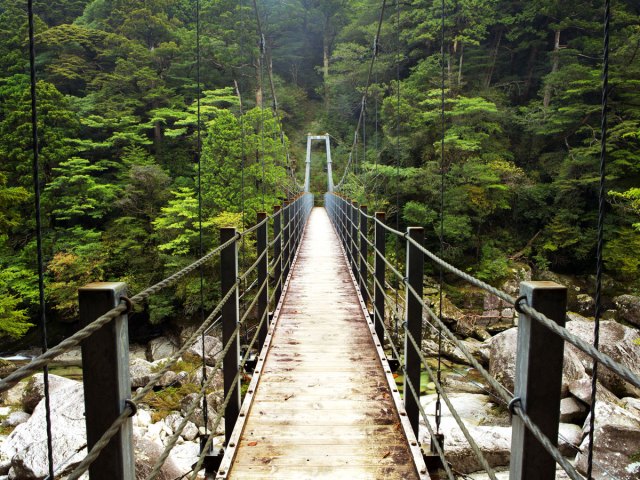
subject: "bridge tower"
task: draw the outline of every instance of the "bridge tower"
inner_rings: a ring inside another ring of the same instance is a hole
[[[330,143],[330,136],[327,132],[325,135],[313,135],[308,132],[307,139],[307,147],[306,164],[305,177],[304,192],[309,192],[310,186],[311,153],[311,142],[314,140],[324,140],[326,147],[327,169],[327,191],[332,193],[334,189],[332,173],[332,165]]]

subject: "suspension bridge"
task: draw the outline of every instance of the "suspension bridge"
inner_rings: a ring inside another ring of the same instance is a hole
[[[222,227],[218,246],[187,267],[129,298],[124,283],[92,283],[78,291],[82,329],[1,380],[0,392],[7,391],[74,347],[81,346],[88,453],[66,478],[81,479],[87,472],[92,480],[135,478],[135,458],[132,439],[132,419],[148,394],[191,346],[202,341],[211,328],[220,327],[223,347],[212,369],[224,373],[223,399],[214,418],[206,418],[199,455],[187,476],[223,479],[303,479],[307,478],[402,479],[457,478],[449,463],[438,419],[445,403],[482,468],[492,480],[498,477],[453,405],[437,369],[430,364],[421,343],[425,329],[458,349],[512,414],[510,479],[554,480],[558,466],[573,480],[584,478],[558,449],[559,408],[564,346],[567,342],[639,389],[640,377],[566,329],[566,287],[550,282],[522,282],[517,299],[450,265],[424,246],[424,229],[415,226],[403,231],[386,224],[384,212],[373,212],[338,193],[352,164],[353,147],[341,180],[334,186],[329,135],[308,135],[304,186],[271,212],[260,212],[256,224],[242,231]],[[425,266],[428,262],[514,306],[519,313],[518,352],[514,393],[506,389],[476,359],[424,299],[423,288]],[[186,341],[133,396],[129,374],[128,315],[134,306],[146,304],[150,298],[212,262],[219,262],[220,300]],[[190,419],[200,407],[206,413],[206,399],[215,378],[204,369],[201,389],[188,400],[183,419],[164,443],[165,448],[145,478],[156,479]],[[327,194],[317,201],[310,191],[311,143],[315,140],[325,141],[327,158]],[[33,24],[29,1],[36,205],[39,201]],[[420,402],[421,376],[425,371],[437,390],[435,426]],[[357,146],[384,13],[383,2],[353,145]],[[255,261],[240,272],[239,245],[250,238],[258,248]],[[389,238],[404,245],[404,262],[385,251]],[[241,330],[254,321],[254,336],[241,349]],[[216,432],[223,424],[225,440],[222,451],[212,448]],[[422,445],[418,440],[421,418],[428,432]],[[49,479],[57,478],[54,461],[49,453]],[[396,371],[404,375],[402,392],[393,377]],[[238,299],[250,292],[248,305]],[[198,119],[198,149],[201,143]]]

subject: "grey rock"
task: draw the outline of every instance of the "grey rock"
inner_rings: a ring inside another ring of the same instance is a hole
[[[147,360],[147,350],[146,346],[138,344],[130,344],[129,351],[129,356],[130,360],[136,359],[140,359]]]
[[[596,402],[595,413],[594,444],[594,452],[593,479],[606,479],[615,478],[621,480],[637,480],[640,476],[640,463],[635,457],[640,451],[640,417],[614,404],[603,401],[604,402]],[[578,471],[585,475],[587,464],[588,436],[586,436],[581,445],[582,453],[578,453],[576,460],[576,466]],[[584,430],[589,430],[589,419],[586,420]]]
[[[86,442],[84,410],[83,388],[81,383],[69,380],[70,384],[64,387],[59,386],[51,392],[51,414],[53,443],[54,447],[53,456],[56,469],[60,476],[67,474],[86,456]],[[28,421],[17,426],[0,448],[0,458],[3,460],[10,459],[13,478],[28,479],[44,479],[48,473],[47,449],[46,445],[47,439],[45,425],[45,407],[44,402],[40,402],[35,408],[32,415]]]
[[[591,398],[592,390],[591,386],[592,380],[589,378],[584,378],[572,382],[568,384],[569,393],[582,402],[587,405],[591,405]],[[604,401],[617,404],[620,403],[619,399],[608,390],[599,382],[598,383],[596,397],[597,402]]]
[[[153,362],[149,362],[140,358],[133,358],[130,362],[130,371],[131,385],[133,389],[143,387],[149,383],[153,377],[163,366],[163,361]],[[155,385],[159,387],[173,386],[179,386],[187,377],[186,373],[178,374],[172,371],[166,371]]]
[[[19,411],[11,412],[2,422],[2,426],[5,427],[13,428],[19,425],[28,421],[31,415],[25,412]]]
[[[560,423],[559,428],[558,443],[558,447],[563,456],[570,457],[574,457],[578,451],[583,438],[583,431],[580,426],[570,423]]]
[[[572,397],[568,397],[561,400],[560,407],[560,422],[567,423],[578,423],[582,424],[587,414],[587,407],[583,402],[579,401]]]
[[[223,348],[222,342],[219,338],[211,336],[204,336],[204,357],[206,365],[210,366],[214,366]],[[203,354],[203,349],[202,340],[198,339],[185,353],[183,357],[188,360],[199,362],[202,362]]]
[[[453,393],[448,396],[455,409],[461,417],[469,431],[492,467],[508,466],[510,457],[511,435],[508,413],[494,404],[489,396],[485,395],[462,393]],[[463,433],[444,402],[442,406],[442,414],[441,429],[445,437],[445,452],[454,469],[462,473],[468,473],[481,470],[481,466],[471,449]],[[436,395],[428,395],[421,398],[421,403],[431,424],[435,424],[434,414],[435,410]],[[419,439],[425,446],[430,443],[430,437],[428,431],[424,425],[424,420],[420,418]]]
[[[56,467],[56,478],[61,478],[70,473],[87,454],[83,388],[81,383],[72,381],[70,385],[58,389],[51,394],[53,444],[54,448],[53,454]],[[45,423],[45,411],[44,402],[40,402],[36,407],[33,414],[27,422],[19,425],[0,446],[0,466],[9,471],[11,479],[36,480],[44,479],[48,472]],[[137,478],[145,478],[164,449],[163,444],[134,434],[134,442]],[[172,452],[158,477],[167,480],[178,478],[190,471],[177,463]],[[85,474],[82,479],[89,478]]]
[[[21,399],[23,409],[29,413],[33,412],[36,407],[44,397],[44,377],[42,373],[36,373],[28,382]],[[51,395],[58,391],[69,387],[78,383],[77,382],[60,376],[49,374],[48,378],[49,382],[49,391]]]
[[[613,300],[618,310],[618,317],[623,320],[640,328],[640,296],[628,295],[622,295],[614,298]]]
[[[583,293],[576,296],[576,307],[577,312],[583,315],[590,316],[594,316],[595,306],[595,302],[593,298],[589,295]]]
[[[511,328],[493,337],[489,342],[490,348],[490,352],[489,373],[511,392],[514,388],[514,384],[517,344],[517,328]],[[576,354],[569,349],[565,348],[563,365],[562,388],[562,396],[565,397],[568,393],[568,384],[576,380],[586,378],[585,369]]]
[[[640,337],[637,330],[612,321],[601,321],[600,326],[600,350],[617,362],[627,367],[637,374],[640,374],[640,349],[635,342]],[[598,379],[606,388],[619,397],[630,396],[640,398],[640,389],[626,382],[617,375],[601,365],[598,371]],[[566,327],[569,331],[589,344],[593,344],[593,322],[585,321],[569,321]],[[587,372],[591,372],[593,361],[590,357],[572,345],[566,344],[568,350],[572,351],[580,360]]]
[[[638,399],[630,397],[626,397],[621,400],[622,404],[622,406],[628,410],[632,411],[635,415],[640,416],[640,399]]]
[[[136,460],[136,466],[135,470],[136,478],[146,478],[151,471],[154,465],[164,450],[164,446],[159,439],[153,439],[148,436],[140,437],[136,436],[134,439],[134,444]],[[184,470],[184,467],[177,463],[171,454],[164,463],[161,472],[156,478],[160,480],[174,480],[181,477],[190,470]]]
[[[147,348],[147,358],[153,361],[161,360],[170,357],[179,349],[177,345],[170,339],[166,337],[158,337],[150,341]]]

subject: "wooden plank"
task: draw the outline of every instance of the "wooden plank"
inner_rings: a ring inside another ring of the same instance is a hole
[[[260,354],[261,362],[256,370],[257,382],[252,382],[251,402],[242,406],[246,416],[241,430],[234,432],[217,478],[249,479],[256,478],[283,479],[330,478],[369,479],[388,478],[427,479],[426,472],[418,472],[414,462],[416,448],[409,445],[390,385],[393,381],[383,368],[379,341],[365,315],[337,239],[323,210],[315,209],[287,283],[285,297],[276,316],[268,349]]]

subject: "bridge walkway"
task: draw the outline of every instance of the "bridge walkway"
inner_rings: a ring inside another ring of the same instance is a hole
[[[409,479],[428,478],[421,453],[402,407],[401,400],[370,318],[365,312],[338,239],[323,208],[314,208],[312,212],[281,302],[276,311],[252,381],[250,385],[217,478],[250,479]]]

